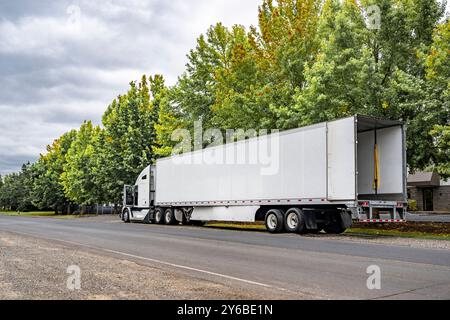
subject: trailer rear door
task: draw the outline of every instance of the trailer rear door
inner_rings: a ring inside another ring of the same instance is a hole
[[[352,201],[356,199],[356,171],[355,124],[355,117],[353,117],[327,123],[327,144],[328,188],[328,199],[332,201],[343,201],[350,200]]]
[[[360,200],[387,200],[404,201],[406,190],[406,166],[404,138],[404,127],[402,123],[397,121],[370,119],[366,117],[358,117],[358,150],[357,157],[358,168],[358,191]]]

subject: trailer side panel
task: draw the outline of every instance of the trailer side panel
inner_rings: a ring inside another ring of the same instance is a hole
[[[222,202],[256,200],[281,200],[316,199],[325,200],[327,195],[327,171],[326,124],[321,124],[265,137],[257,138],[217,147],[208,148],[200,151],[157,161],[157,186],[156,203],[162,205],[182,203],[196,206],[205,203],[218,205]]]
[[[356,173],[355,122],[355,118],[353,117],[328,123],[328,199],[331,201],[339,201],[352,200],[356,199]]]

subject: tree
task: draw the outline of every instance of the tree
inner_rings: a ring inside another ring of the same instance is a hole
[[[436,159],[436,163],[435,170],[440,174],[442,178],[446,179],[450,179],[450,124],[445,126],[435,126],[431,133],[430,133],[433,137],[435,142],[434,143],[435,153]]]
[[[212,108],[216,101],[217,79],[217,75],[222,70],[227,69],[230,63],[231,55],[231,36],[229,31],[220,23],[209,28],[205,35],[201,35],[197,40],[197,45],[195,49],[191,50],[188,56],[188,62],[186,66],[186,71],[179,77],[177,85],[172,90],[172,95],[173,103],[179,107],[185,115],[191,127],[194,121],[201,120],[206,128],[213,126],[212,122],[213,114]]]
[[[61,177],[64,171],[64,167],[66,164],[66,156],[77,134],[75,130],[72,130],[54,141],[52,145],[47,146],[47,153],[41,156],[36,165],[36,180],[35,178],[32,192],[33,204],[40,209],[45,209],[52,208],[57,215],[60,209],[64,213],[70,213],[70,201],[65,195]]]
[[[0,200],[0,207],[14,211],[29,211],[35,209],[32,203],[31,190],[34,177],[34,165],[28,163],[23,165],[21,171],[18,173],[14,173],[6,175],[3,180],[3,185],[1,189]]]
[[[127,184],[133,184],[138,174],[156,158],[152,151],[156,142],[155,124],[157,120],[159,108],[159,92],[164,90],[164,79],[159,75],[151,78],[148,83],[147,78],[143,76],[140,83],[131,82],[129,91],[124,95],[120,96],[112,102],[103,116],[104,131],[97,136],[97,151],[93,156],[93,163],[94,181],[100,193],[99,201],[116,204],[121,203],[123,186]],[[151,101],[149,84],[157,97],[155,101]]]
[[[416,1],[408,2],[388,0],[376,1],[361,1],[365,7],[375,3],[380,7],[382,20],[379,31],[366,28],[363,10],[356,1],[346,0],[342,4],[337,1],[328,0],[322,13],[319,30],[324,35],[316,61],[305,68],[306,83],[303,89],[298,88],[295,96],[296,104],[279,115],[286,127],[291,127],[325,121],[356,114],[403,120],[408,124],[408,163],[412,171],[424,168],[433,162],[432,139],[429,133],[434,125],[442,124],[442,119],[448,118],[443,107],[443,101],[433,101],[427,82],[423,75],[423,62],[418,56],[430,35],[422,29],[419,41],[413,26],[422,25],[437,25],[439,18],[439,14],[419,15],[414,14],[413,4],[421,4],[425,6],[424,2]]]
[[[303,89],[298,88],[295,97],[296,105],[292,108],[279,115],[283,119],[284,127],[294,127],[298,125],[307,125],[354,114],[358,111],[362,113],[371,113],[363,109],[373,107],[374,94],[376,94],[376,81],[382,82],[377,78],[375,61],[371,58],[370,48],[363,46],[367,35],[363,16],[355,1],[347,0],[342,4],[337,0],[330,0],[326,3],[320,19],[320,31],[324,37],[321,42],[320,52],[315,62],[307,66],[305,72],[306,85]]]
[[[433,42],[425,61],[425,68],[427,81],[428,95],[427,95],[429,107],[438,120],[431,123],[427,123],[428,127],[434,124],[434,126],[430,132],[432,139],[432,164],[442,177],[446,178],[450,178],[450,80],[450,21],[448,20],[438,26],[433,35]]]
[[[95,184],[95,178],[93,169],[93,156],[96,151],[94,148],[95,141],[98,137],[100,133],[100,127],[92,125],[92,122],[88,121],[83,123],[69,149],[66,156],[66,162],[63,166],[64,171],[61,177],[61,181],[64,188],[65,196],[72,201],[83,206],[95,204],[100,196]]]

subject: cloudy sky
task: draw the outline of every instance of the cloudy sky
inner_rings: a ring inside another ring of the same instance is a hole
[[[195,46],[195,39],[212,24],[221,21],[226,25],[241,24],[246,26],[255,25],[257,20],[257,8],[262,0],[104,0],[100,1],[78,0],[67,1],[55,0],[1,0],[0,5],[0,175],[20,169],[22,163],[36,160],[48,144],[68,130],[76,128],[86,119],[99,123],[102,113],[115,96],[126,91],[130,80],[139,79],[142,74],[162,73],[170,84],[174,84],[179,74],[183,72],[188,51]]]

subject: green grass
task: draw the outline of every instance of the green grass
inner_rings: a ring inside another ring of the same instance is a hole
[[[228,229],[237,230],[258,231],[265,231],[266,229],[265,225],[261,224],[250,224],[234,223],[230,223],[210,222],[212,223],[207,223],[206,227],[215,228]]]
[[[363,236],[394,237],[409,238],[422,239],[439,240],[443,240],[450,241],[450,234],[445,233],[443,234],[428,233],[422,232],[410,232],[391,230],[385,230],[380,227],[379,229],[372,229],[354,228],[348,229],[345,233],[345,235],[352,236]],[[260,231],[265,231],[266,229],[263,224],[256,224],[234,223],[227,223],[214,222],[206,224],[206,227],[233,230]]]
[[[439,240],[443,240],[450,241],[450,234],[439,234],[420,232],[405,232],[393,230],[373,229],[351,228],[346,231],[345,234],[355,236],[368,236],[392,237],[409,238],[422,239]]]
[[[93,215],[82,215],[84,216],[76,215],[57,215],[53,212],[17,212],[7,211],[8,212],[2,211],[1,210],[0,215],[14,216],[31,217],[47,217],[61,219],[74,219],[82,217],[88,217]]]

